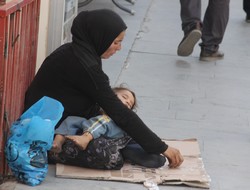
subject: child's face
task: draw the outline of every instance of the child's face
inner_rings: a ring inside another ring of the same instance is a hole
[[[117,96],[122,102],[122,103],[128,107],[129,109],[133,109],[132,108],[135,102],[133,94],[128,90],[120,90],[116,92],[115,92]]]

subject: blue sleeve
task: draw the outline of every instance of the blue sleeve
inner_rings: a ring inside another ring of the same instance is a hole
[[[72,116],[68,116],[59,126],[55,131],[55,134],[68,135],[76,135],[78,131],[82,129],[81,123],[85,122],[86,120],[86,119],[82,117]]]
[[[106,115],[99,115],[101,116],[97,116],[83,122],[82,123],[83,131],[87,131],[91,133],[94,139],[95,139],[101,136],[102,135],[107,136],[105,137],[116,138],[123,137],[125,133],[111,120],[111,118]]]

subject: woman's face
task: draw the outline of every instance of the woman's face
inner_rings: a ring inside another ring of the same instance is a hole
[[[121,43],[123,40],[125,35],[125,31],[121,32],[118,36],[113,42],[110,46],[101,56],[102,59],[107,59],[111,57],[112,55],[116,53],[116,51],[120,50],[121,48]]]
[[[116,91],[115,94],[117,95],[118,99],[120,99],[124,105],[128,107],[129,109],[133,109],[132,108],[135,103],[135,100],[133,94],[128,90],[118,90],[120,91]]]

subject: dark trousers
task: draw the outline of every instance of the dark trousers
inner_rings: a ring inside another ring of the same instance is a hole
[[[250,16],[250,0],[243,0],[243,10],[244,10],[246,14]]]
[[[181,7],[181,11],[182,29],[184,32],[184,34],[188,33],[199,21],[202,25],[202,35],[201,39],[202,39],[201,47],[207,50],[213,51],[217,51],[222,40],[225,32],[229,17],[229,4],[230,0],[210,0],[206,9],[203,21],[202,22],[201,15],[201,0],[180,0]]]
[[[163,156],[159,154],[150,154],[144,151],[144,149],[138,144],[134,141],[133,140],[129,142],[125,148],[121,149],[121,153],[124,159],[125,160],[137,165],[143,166],[149,168],[158,168],[164,165],[166,161],[166,158]]]
[[[142,166],[150,168],[156,168],[160,167],[164,165],[166,161],[165,157],[159,154],[150,154],[144,151],[143,148],[129,137],[128,136],[116,139],[105,138],[102,136],[98,138],[91,141],[88,146],[86,150],[81,150],[74,142],[70,140],[66,140],[62,147],[62,152],[58,153],[48,152],[49,159],[49,163],[59,163],[83,167],[99,169],[107,169],[120,170],[124,163],[124,160],[128,161],[132,164],[136,164]]]

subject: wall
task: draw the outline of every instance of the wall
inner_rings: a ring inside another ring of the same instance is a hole
[[[43,61],[47,55],[46,56],[47,48],[48,30],[49,12],[49,1],[51,0],[43,0],[41,1],[40,10],[40,15],[39,26],[38,43],[37,59],[36,64],[36,72],[40,67]]]

